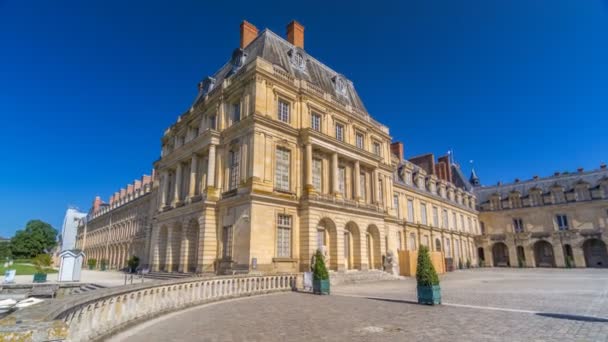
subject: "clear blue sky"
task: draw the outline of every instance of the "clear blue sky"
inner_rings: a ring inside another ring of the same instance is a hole
[[[120,187],[150,171],[152,162],[159,157],[161,133],[190,105],[196,95],[197,83],[225,63],[239,42],[239,23],[245,18],[262,29],[266,27],[284,36],[286,23],[295,18],[305,25],[305,48],[310,54],[352,79],[372,116],[390,127],[393,138],[404,142],[407,156],[430,152],[441,155],[451,148],[468,174],[471,158],[484,184],[489,184],[584,167],[591,170],[608,161],[608,0],[428,0],[355,2],[311,1],[300,2],[224,1],[46,1],[0,0],[0,147],[0,236],[10,236],[32,218],[44,219],[59,229],[68,204],[87,210],[96,194],[106,198]]]

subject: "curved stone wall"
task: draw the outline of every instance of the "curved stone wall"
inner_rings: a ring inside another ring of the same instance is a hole
[[[74,296],[57,300],[49,300],[42,304],[20,310],[0,320],[0,341],[8,340],[29,341],[62,341],[88,341],[101,339],[135,323],[166,313],[197,305],[234,298],[264,294],[295,289],[298,281],[298,274],[286,274],[282,275],[254,276],[233,276],[202,278],[193,278],[177,281],[149,283],[119,288],[98,290],[90,294]]]

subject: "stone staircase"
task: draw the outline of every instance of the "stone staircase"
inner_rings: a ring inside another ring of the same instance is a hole
[[[330,285],[335,286],[370,282],[383,281],[400,279],[400,277],[385,272],[380,270],[372,270],[362,271],[354,270],[350,270],[345,272],[336,272],[330,271]]]
[[[89,292],[104,288],[106,287],[100,285],[88,283],[86,284],[84,284],[77,289],[74,290],[70,293],[73,294],[85,293]]]
[[[180,279],[196,277],[199,275],[192,273],[188,273],[168,272],[150,272],[144,276],[145,279],[164,280]]]

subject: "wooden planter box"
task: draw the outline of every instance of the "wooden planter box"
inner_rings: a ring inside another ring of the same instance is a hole
[[[325,280],[313,280],[313,293],[323,295],[321,294],[325,294],[329,295],[330,293],[330,283],[329,279]]]
[[[432,305],[441,304],[441,293],[439,285],[435,285],[431,286],[417,286],[418,303],[423,304]]]

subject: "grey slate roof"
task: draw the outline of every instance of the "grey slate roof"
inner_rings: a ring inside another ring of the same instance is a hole
[[[328,93],[333,95],[336,100],[349,105],[361,112],[369,115],[363,103],[350,80],[325,65],[306,53],[305,50],[296,47],[281,37],[266,28],[244,49],[245,56],[243,65],[255,60],[256,57],[260,57],[272,64],[278,66],[295,78],[308,81]],[[239,49],[237,49],[230,60],[212,76],[215,80],[215,87],[221,85],[224,79],[230,76],[233,72],[234,59]],[[305,61],[305,67],[299,68],[291,62],[291,58],[290,53],[294,54],[298,52],[301,53]],[[343,79],[346,87],[344,94],[340,94],[335,88],[336,77]],[[202,97],[200,93],[195,101],[194,106],[198,103]]]
[[[509,193],[515,191],[519,191],[522,197],[526,197],[531,189],[539,188],[543,194],[549,193],[552,187],[556,185],[563,187],[565,192],[573,191],[575,185],[581,182],[585,182],[589,184],[590,189],[597,187],[600,181],[605,179],[608,180],[608,169],[599,169],[591,171],[561,174],[557,176],[553,176],[514,183],[492,186],[476,187],[472,189],[476,195],[480,204],[488,201],[493,194],[498,193],[503,199],[508,197]]]

